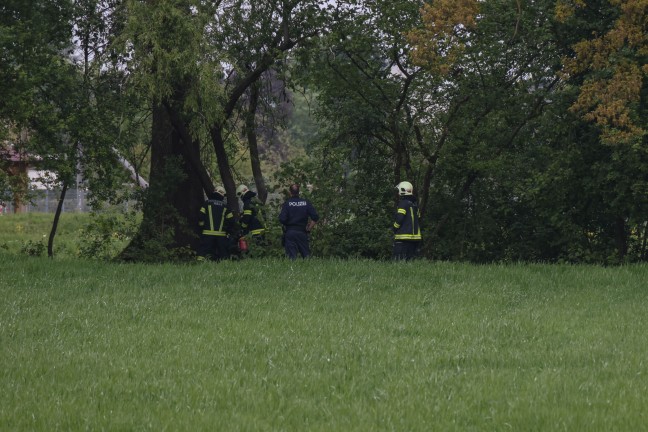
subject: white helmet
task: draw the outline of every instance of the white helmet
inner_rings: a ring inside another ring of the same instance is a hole
[[[411,195],[413,195],[413,187],[411,183],[406,181],[401,181],[396,187],[400,196]]]
[[[237,197],[241,197],[249,191],[248,187],[246,185],[242,184],[237,187],[236,192]]]
[[[224,198],[226,195],[226,191],[223,186],[219,186],[221,185],[215,187],[214,192],[215,192],[223,196]]]

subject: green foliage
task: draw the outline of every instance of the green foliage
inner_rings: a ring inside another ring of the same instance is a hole
[[[29,240],[22,244],[20,251],[21,253],[29,256],[38,257],[43,256],[46,250],[46,246],[43,240],[33,241],[34,240]]]
[[[369,147],[363,150],[357,149],[350,152],[338,142],[334,144],[320,142],[317,151],[319,155],[326,151],[326,157],[317,157],[312,160],[299,160],[283,165],[274,180],[286,188],[293,182],[301,184],[302,195],[312,201],[320,216],[320,221],[312,235],[312,250],[315,256],[348,258],[357,257],[381,259],[390,256],[394,205],[394,190],[387,177],[383,175],[387,161],[378,156]]]
[[[79,255],[84,258],[99,259],[105,260],[114,258],[124,247],[125,244],[135,235],[137,224],[137,215],[134,211],[126,214],[98,213],[92,213],[90,216],[90,221],[81,229],[79,241]]]
[[[8,213],[0,216],[0,237],[8,252],[12,254],[20,254],[24,245],[29,243],[34,244],[46,242],[53,222],[53,213],[30,213],[12,214]],[[88,215],[76,213],[63,213],[59,225],[55,247],[56,255],[67,258],[73,258],[78,256],[77,246],[79,238],[79,227],[88,222]]]
[[[276,220],[268,222],[264,241],[259,243],[251,236],[246,237],[248,244],[249,251],[242,258],[251,260],[242,265],[255,266],[258,259],[281,258],[285,256],[285,252],[281,242],[281,237],[282,233],[278,223]],[[232,259],[238,259],[235,255]]]
[[[0,201],[6,202],[10,202],[12,198],[12,193],[11,195],[10,188],[9,177],[3,169],[4,167],[0,166]]]
[[[67,0],[52,1],[36,0],[29,2],[18,0],[6,0],[0,10],[0,47],[2,54],[0,65],[0,107],[1,129],[9,125],[4,120],[9,120],[15,124],[22,125],[35,115],[46,114],[47,101],[40,98],[45,92],[56,92],[56,78],[61,70],[67,68],[60,60],[60,54],[67,46],[71,32],[70,21],[72,13],[71,2]],[[45,82],[52,83],[46,90],[39,86]]]
[[[142,222],[136,235],[125,249],[121,251],[116,258],[118,261],[131,262],[156,263],[171,262],[190,262],[195,261],[196,256],[195,251],[186,246],[178,246],[174,244],[174,232],[167,227],[162,227]]]
[[[11,144],[38,160],[38,168],[54,172],[58,183],[71,183],[79,172],[83,176],[93,200],[112,200],[118,192],[126,177],[116,162],[115,149],[125,146],[120,135],[128,136],[129,132],[122,119],[140,108],[138,104],[128,107],[124,102],[135,102],[122,96],[124,83],[124,71],[109,54],[108,43],[119,24],[119,2],[107,4],[92,0],[74,2],[67,0],[48,1],[36,0],[30,2],[9,1],[0,12],[0,48],[3,54],[0,70],[0,98],[3,102],[0,106],[0,125],[27,140],[10,139]]]
[[[646,128],[645,21],[641,2],[598,1],[594,2],[543,0],[529,3],[500,0],[467,3],[479,6],[479,13],[460,2],[436,2],[421,16],[422,1],[358,1],[330,3],[314,0],[257,2],[230,0],[214,3],[192,0],[100,2],[92,0],[7,1],[0,10],[0,138],[12,140],[21,133],[30,139],[21,144],[64,182],[74,179],[79,167],[96,203],[118,201],[125,175],[116,164],[115,148],[141,167],[147,158],[150,107],[162,101],[173,107],[199,147],[207,170],[219,171],[224,182],[250,177],[240,131],[251,83],[267,86],[256,117],[265,177],[287,160],[274,179],[283,187],[294,181],[314,186],[306,195],[313,200],[323,219],[312,236],[313,251],[319,256],[384,258],[389,255],[394,183],[406,179],[413,183],[423,206],[424,251],[427,258],[478,262],[523,261],[621,263],[648,260],[648,160]],[[141,170],[164,183],[149,190],[143,202],[146,222],[140,233],[152,236],[135,238],[129,259],[164,260],[177,253],[179,229],[189,224],[180,217],[184,210],[168,204],[169,189],[185,180],[174,175],[157,177],[146,166]],[[107,257],[111,222],[95,221],[83,253]],[[290,121],[282,93],[289,88],[314,96],[308,107],[318,122],[307,116],[303,101],[296,102]],[[0,174],[0,194],[25,190],[25,179]],[[282,254],[276,243],[250,253],[262,257]],[[587,124],[570,107],[599,122],[601,129]],[[269,222],[270,236],[275,240],[280,236],[274,219]],[[411,49],[430,49],[414,63]],[[623,131],[632,132],[632,139],[623,139]],[[211,148],[221,151],[217,162]],[[269,206],[275,213],[280,202]]]
[[[5,160],[0,160],[0,201],[24,204],[30,201],[34,196],[33,190],[30,190],[29,178],[26,173],[9,174],[8,164]]]

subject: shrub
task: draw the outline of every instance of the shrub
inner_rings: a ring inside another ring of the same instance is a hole
[[[86,258],[107,260],[114,258],[128,241],[132,238],[136,225],[136,218],[134,213],[128,213],[125,215],[92,213],[90,222],[81,229],[81,233],[79,241],[79,255]]]
[[[45,243],[41,240],[36,241],[28,240],[22,244],[20,252],[25,255],[37,257],[43,256],[46,249]]]

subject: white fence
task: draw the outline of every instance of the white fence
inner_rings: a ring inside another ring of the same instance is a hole
[[[25,212],[55,213],[60,195],[60,190],[38,190],[30,192],[33,194],[31,201],[24,203],[21,211]],[[72,188],[67,190],[62,209],[63,212],[71,213],[75,212],[80,213],[92,211],[87,199],[87,190]],[[3,207],[0,212],[5,213],[14,213],[14,204],[9,202],[4,202]],[[133,203],[123,203],[125,212],[129,210]]]

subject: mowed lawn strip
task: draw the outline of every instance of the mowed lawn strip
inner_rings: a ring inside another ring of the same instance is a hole
[[[577,430],[598,431],[646,429],[648,398],[647,265],[611,268],[555,265],[490,265],[414,262],[252,260],[194,265],[125,265],[76,260],[21,257],[0,253],[0,365],[0,429],[5,430],[384,430]]]

